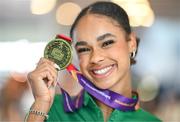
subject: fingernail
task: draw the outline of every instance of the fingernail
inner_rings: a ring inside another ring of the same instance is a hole
[[[56,64],[54,64],[54,67],[58,70],[60,70],[60,67]]]

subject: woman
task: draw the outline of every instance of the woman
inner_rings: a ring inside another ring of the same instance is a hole
[[[136,36],[131,30],[129,23],[128,17],[125,11],[119,6],[113,3],[109,2],[97,2],[83,9],[77,18],[72,26],[70,33],[76,50],[79,58],[80,69],[82,73],[97,89],[106,90],[106,89],[113,92],[124,96],[125,99],[131,98],[132,96],[131,78],[130,67],[134,59],[137,48]],[[63,106],[63,97],[55,94],[55,87],[50,87],[49,86],[53,83],[54,86],[56,85],[57,72],[54,66],[54,63],[47,59],[41,58],[37,66],[37,68],[28,75],[29,80],[32,87],[34,98],[35,96],[35,101],[31,108],[34,112],[31,111],[28,117],[28,121],[42,121],[45,119],[45,115],[48,113],[50,118],[45,121],[161,121],[149,113],[139,108],[133,111],[123,111],[119,109],[114,108],[93,96],[86,92],[84,93],[84,97],[83,106],[79,109],[74,112],[69,113],[64,111]],[[42,80],[45,78],[49,79],[46,83]],[[42,115],[37,114],[37,111],[42,113]]]

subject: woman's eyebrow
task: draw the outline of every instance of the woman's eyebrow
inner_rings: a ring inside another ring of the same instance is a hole
[[[116,36],[110,33],[106,33],[102,35],[98,37],[97,36],[97,41],[101,41],[108,37],[116,37]]]
[[[78,41],[75,45],[75,47],[87,45],[87,42],[83,41]]]
[[[105,39],[105,38],[112,37],[116,37],[116,36],[110,33],[106,33],[102,35],[98,37],[97,36],[97,41],[101,41]],[[76,41],[75,47],[82,46],[88,45],[87,44],[87,42],[85,41],[78,41],[77,43]]]

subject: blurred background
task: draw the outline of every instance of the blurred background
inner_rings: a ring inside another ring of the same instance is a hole
[[[26,76],[28,72],[34,69],[39,58],[43,56],[43,51],[46,44],[55,37],[56,34],[63,34],[69,36],[69,29],[74,19],[81,9],[89,4],[99,0],[0,0],[0,121],[23,121],[25,115],[33,102],[33,97],[29,85],[28,85]],[[141,106],[146,110],[157,116],[162,120],[168,122],[180,122],[180,42],[180,0],[106,0],[114,2],[122,6],[127,12],[130,18],[132,28],[140,39],[140,42],[138,52],[136,59],[137,61],[136,65],[132,66],[133,84],[134,89],[138,91],[140,96]],[[62,87],[64,87],[69,91],[71,95],[76,95],[81,87],[72,81],[71,85],[67,84],[67,79],[70,83],[72,79],[64,71],[59,73],[59,80],[62,81]],[[74,56],[73,63],[78,64],[76,56]]]

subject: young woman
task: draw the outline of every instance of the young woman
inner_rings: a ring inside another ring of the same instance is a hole
[[[128,17],[125,11],[119,6],[113,3],[109,2],[96,2],[83,9],[77,18],[72,26],[70,33],[74,45],[78,55],[79,59],[80,70],[85,77],[93,84],[95,88],[101,91],[106,90],[112,91],[112,98],[114,94],[118,94],[115,99],[119,99],[118,95],[122,95],[124,99],[131,99],[133,95],[132,96],[131,78],[130,67],[133,61],[134,63],[134,58],[137,48],[136,36],[131,30],[129,23]],[[74,112],[65,112],[63,106],[63,100],[64,98],[60,95],[55,95],[55,87],[49,87],[52,83],[56,86],[57,71],[54,66],[54,63],[45,58],[41,58],[35,70],[31,72],[28,76],[32,89],[35,101],[31,108],[34,112],[30,111],[27,121],[45,121],[45,116],[47,113],[49,117],[46,121],[129,121],[145,121],[143,122],[152,121],[160,121],[159,119],[147,112],[146,112],[140,108],[133,110],[124,110],[118,109],[111,104],[106,104],[107,101],[102,101],[96,98],[96,95],[91,95],[87,92],[84,93],[83,104],[79,109]],[[48,81],[46,83],[42,80],[47,77]],[[127,106],[124,102],[120,104]],[[42,115],[36,113],[38,112],[42,114]]]

